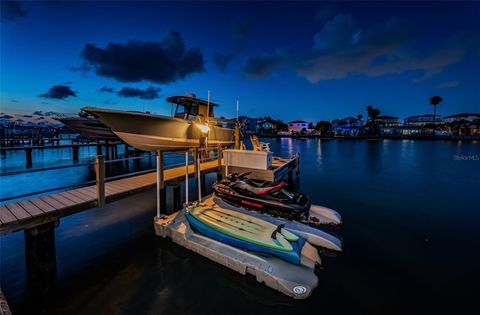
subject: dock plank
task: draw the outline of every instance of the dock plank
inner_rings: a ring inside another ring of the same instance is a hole
[[[0,221],[4,224],[11,222],[18,221],[17,219],[10,211],[5,205],[0,205]]]
[[[57,210],[58,210],[62,209],[66,207],[66,205],[56,200],[48,195],[40,197],[41,201],[42,200],[53,207]]]
[[[122,187],[126,189],[135,189],[139,186],[135,184],[134,183],[129,181],[119,180],[120,181],[116,181],[116,183],[117,185]]]
[[[44,213],[42,210],[28,200],[23,200],[17,203],[21,206],[32,216],[40,215]]]
[[[91,186],[87,187],[81,188],[71,191],[80,194],[85,197],[88,198],[89,201],[96,199],[97,199],[97,197],[95,187]]]
[[[62,196],[76,203],[77,204],[86,202],[84,200],[79,198],[72,194],[67,191],[57,194],[61,196]]]
[[[59,202],[65,205],[66,206],[73,206],[77,204],[73,201],[67,198],[60,194],[53,194],[48,196],[53,199],[54,199]]]
[[[28,199],[30,201],[39,208],[45,213],[46,213],[57,210],[55,208],[39,198]]]
[[[81,192],[80,189],[70,190],[69,193],[71,195],[73,195],[80,199],[84,202],[88,202],[92,200],[92,197]]]
[[[115,192],[116,193],[121,193],[125,191],[126,189],[122,187],[117,185],[116,183],[112,182],[108,183],[107,183],[105,187]]]
[[[16,202],[14,203],[6,204],[5,206],[9,209],[12,214],[19,220],[25,219],[31,217],[31,215],[22,207],[17,203]]]

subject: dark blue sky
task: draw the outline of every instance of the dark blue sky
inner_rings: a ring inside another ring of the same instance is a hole
[[[286,2],[110,2],[2,2],[1,53],[1,111],[20,112],[47,110],[74,113],[83,106],[143,110],[166,114],[171,111],[165,100],[168,96],[193,92],[204,99],[210,89],[214,100],[222,104],[216,115],[234,116],[236,99],[241,103],[241,114],[251,116],[270,116],[284,120],[302,119],[312,121],[362,114],[369,103],[385,113],[401,117],[429,112],[428,97],[439,94],[445,100],[438,109],[440,116],[462,112],[479,112],[480,52],[480,4],[475,2],[343,2],[339,3],[319,2],[290,3]]]

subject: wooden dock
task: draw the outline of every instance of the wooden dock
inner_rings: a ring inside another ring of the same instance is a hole
[[[96,207],[98,198],[97,191],[97,184],[85,187],[71,190],[6,204],[0,205],[0,236],[17,231],[28,229],[51,222],[54,222],[63,217],[85,210]],[[146,174],[117,180],[105,183],[105,202],[111,202],[117,200],[128,195],[149,189],[156,185],[156,172],[152,172]],[[177,180],[182,180],[185,176],[185,166],[164,170],[164,182],[166,183]],[[205,162],[200,164],[200,170],[203,174],[218,170],[218,160]],[[189,165],[189,174],[194,174],[194,165]]]
[[[102,155],[97,156],[96,167],[96,184],[84,187],[7,203],[0,205],[0,236],[19,231],[25,231],[25,257],[27,273],[36,279],[39,274],[55,275],[56,265],[55,242],[55,229],[61,218],[76,213],[103,206],[107,202],[111,202],[155,187],[159,183],[157,195],[157,219],[161,218],[159,210],[166,208],[166,185],[173,185],[173,211],[181,210],[181,197],[179,181],[185,181],[186,173],[185,166],[165,169],[163,163],[163,155],[159,154],[157,158],[157,168],[164,172],[150,172],[139,175],[133,175],[129,177],[121,176],[105,179],[105,163],[116,160],[105,161]],[[288,174],[290,178],[295,167],[298,173],[299,159],[297,155],[296,157],[287,159],[275,158],[271,170],[253,170],[252,177],[270,180],[278,179]],[[188,165],[188,174],[199,178],[201,186],[205,187],[205,175],[209,173],[217,173],[217,179],[224,171],[223,159],[221,157],[221,148],[218,148],[216,159]],[[4,297],[0,295],[0,315],[9,315],[10,311]],[[251,171],[251,169],[239,168],[229,168],[229,173]],[[193,157],[197,161],[201,161],[198,149]],[[195,165],[199,165],[198,171]]]

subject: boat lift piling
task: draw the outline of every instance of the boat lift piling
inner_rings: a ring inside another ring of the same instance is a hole
[[[164,182],[164,165],[163,152],[161,151],[157,151],[156,158],[156,173],[157,183],[156,187],[157,193],[157,218],[160,218],[161,216],[162,209],[164,209],[166,204],[166,192]]]

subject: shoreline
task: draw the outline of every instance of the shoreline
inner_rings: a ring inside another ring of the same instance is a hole
[[[258,137],[261,138],[281,138],[304,139],[313,139],[336,140],[421,140],[434,141],[438,140],[445,141],[480,141],[480,137],[460,137],[430,136],[329,136],[307,135],[285,135],[263,134],[259,134]]]

